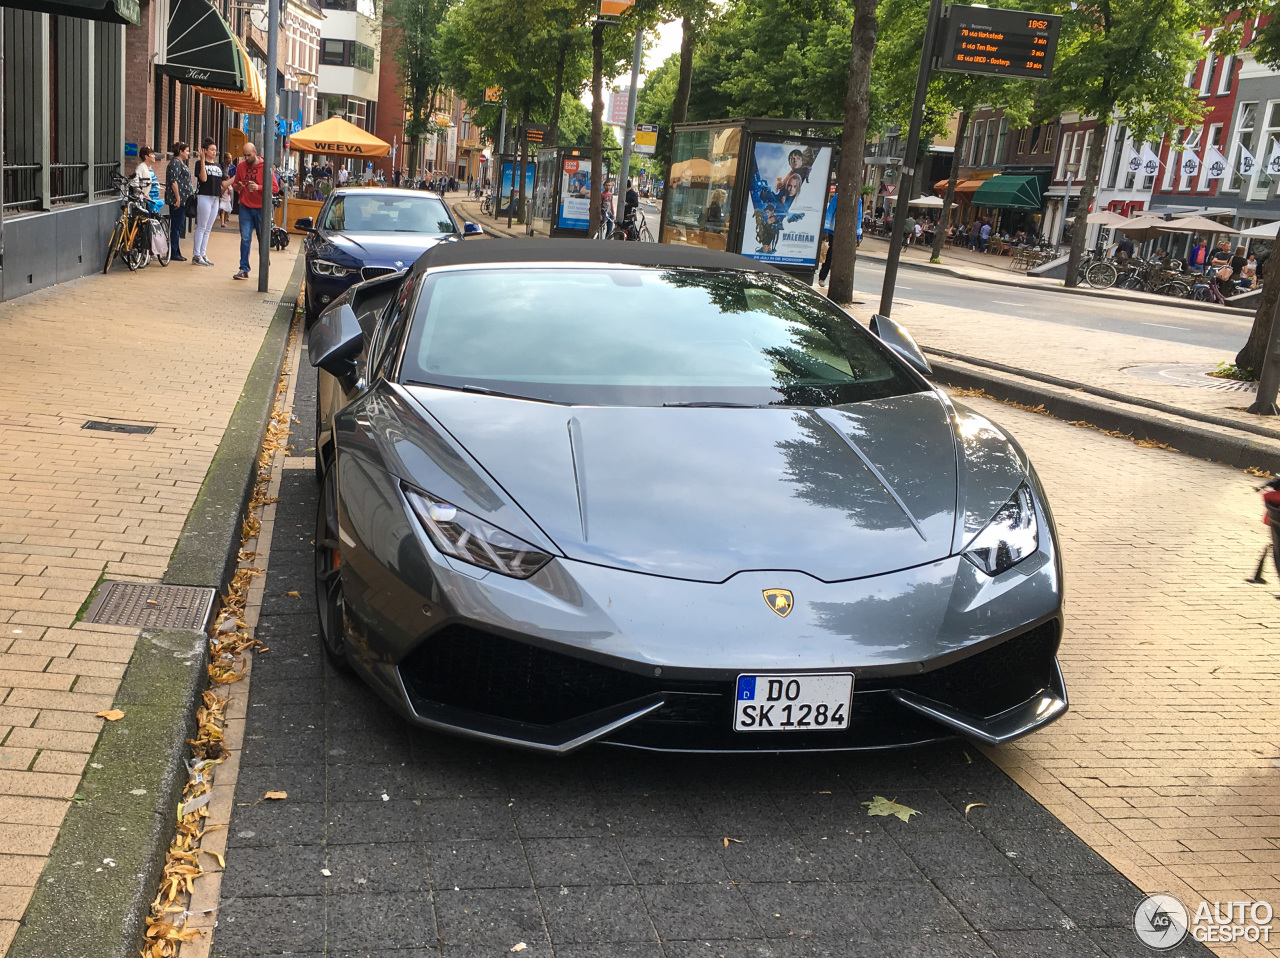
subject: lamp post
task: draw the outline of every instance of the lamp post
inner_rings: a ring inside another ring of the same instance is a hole
[[[280,12],[280,0],[269,0],[268,19],[267,77],[265,85],[265,96],[263,138],[261,158],[263,163],[263,178],[261,220],[259,236],[259,269],[258,292],[267,292],[269,285],[269,260],[274,201],[273,192],[275,152],[275,118],[277,111],[277,94],[276,81]]]

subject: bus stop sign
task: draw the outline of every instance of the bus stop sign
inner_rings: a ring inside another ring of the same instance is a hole
[[[984,7],[951,5],[944,15],[939,32],[939,52],[935,60],[935,68],[946,71],[984,74],[1008,77],[1030,77],[1045,79],[1051,75],[1061,26],[1061,16]]]

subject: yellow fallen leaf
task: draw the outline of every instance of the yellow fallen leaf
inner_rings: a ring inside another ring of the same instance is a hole
[[[290,591],[285,594],[290,597],[300,598],[300,593],[297,591]]]
[[[967,804],[964,810],[964,815],[966,819],[970,810],[976,807],[987,807],[986,803],[976,802]]]
[[[269,800],[283,800],[287,798],[287,792],[283,790],[269,790],[264,794],[263,798]]]
[[[528,946],[525,942],[518,942],[509,949],[510,952],[517,953],[526,950]]]
[[[124,712],[118,709],[109,709],[97,713],[97,717],[100,717],[108,721],[116,721],[123,718],[125,714]]]
[[[740,840],[728,837],[723,837],[723,846],[727,848],[731,842],[734,843],[740,844],[744,843]]]
[[[873,801],[861,803],[868,808],[868,816],[894,816],[905,822],[909,822],[910,816],[920,814],[919,811],[900,804],[893,800],[887,799],[881,796],[875,796]]]

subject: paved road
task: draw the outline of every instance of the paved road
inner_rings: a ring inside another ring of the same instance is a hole
[[[327,665],[312,611],[315,480],[305,468],[284,472],[258,635],[272,650],[254,661],[248,716],[212,955],[234,958],[253,955],[502,956],[523,941],[525,958],[656,958],[772,956],[1050,956],[1130,958],[1142,954],[1129,925],[1141,893],[977,751],[960,743],[888,755],[694,758],[595,748],[557,761],[411,729],[362,684]],[[880,794],[921,811],[909,821],[868,817],[863,804]],[[304,355],[295,416],[310,424],[315,381]],[[259,802],[266,789],[287,789],[287,802]],[[1185,958],[1209,954],[1194,943],[1176,952]]]
[[[1022,288],[979,282],[903,267],[898,272],[897,299],[904,304],[916,301],[972,309],[1037,322],[1048,322],[1234,351],[1243,346],[1252,323],[1249,317],[1230,315],[1223,316],[1201,311],[1053,291]],[[878,304],[884,275],[884,264],[861,258],[855,270],[855,292]],[[909,308],[894,317],[909,325]]]

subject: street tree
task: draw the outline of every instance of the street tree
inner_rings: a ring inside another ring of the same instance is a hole
[[[382,13],[390,42],[390,53],[400,67],[403,79],[403,96],[411,118],[404,125],[405,139],[412,139],[414,147],[409,153],[409,176],[416,177],[421,156],[422,140],[431,121],[429,112],[441,90],[444,81],[445,59],[438,41],[438,30],[453,0],[387,0]]]
[[[972,113],[980,106],[1002,108],[1012,128],[1029,126],[1034,110],[1035,85],[1031,81],[935,70],[928,86],[921,138],[922,148],[931,140],[950,135],[949,118],[958,115],[953,146],[953,160],[939,221],[943,228],[935,231],[931,261],[940,262],[944,234],[954,200],[959,165]],[[879,123],[897,123],[903,130],[908,126],[914,101],[916,78],[929,8],[928,0],[882,0],[880,7],[881,28],[873,62],[873,99],[882,107]],[[925,184],[915,181],[910,187],[913,194],[921,193]]]
[[[856,252],[857,206],[863,183],[863,165],[860,161],[865,154],[866,138],[872,116],[871,99],[871,71],[878,33],[877,0],[852,0],[853,14],[841,143],[841,161],[838,175],[835,235],[832,240],[829,296],[834,302],[844,304],[852,302]]]
[[[1040,86],[1037,107],[1046,117],[1074,111],[1097,122],[1082,176],[1077,228],[1073,230],[1066,285],[1077,286],[1077,275],[1087,237],[1084,220],[1096,196],[1108,127],[1115,117],[1124,120],[1136,142],[1158,139],[1200,119],[1196,93],[1185,85],[1185,77],[1205,52],[1196,34],[1214,15],[1208,0],[1163,0],[1157,12],[1147,0],[1100,0],[1070,5],[1059,0],[1058,7],[1064,19],[1053,76]]]

